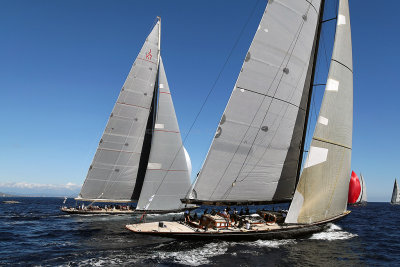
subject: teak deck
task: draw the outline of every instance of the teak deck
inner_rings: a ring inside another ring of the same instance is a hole
[[[250,229],[233,227],[215,229],[211,228],[206,230],[205,229],[197,228],[185,222],[174,222],[168,221],[144,223],[126,225],[127,229],[137,234],[141,234],[150,235],[173,238],[194,239],[275,239],[282,239],[293,238],[310,234],[324,230],[328,223],[336,221],[348,215],[351,212],[346,212],[336,217],[327,220],[312,224],[279,224],[275,223],[271,224],[252,224]]]

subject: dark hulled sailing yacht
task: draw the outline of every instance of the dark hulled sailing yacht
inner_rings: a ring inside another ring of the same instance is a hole
[[[139,212],[154,213],[163,213],[183,211],[188,207],[180,202],[190,187],[191,162],[188,153],[182,145],[182,141],[169,87],[160,53],[161,22],[159,18],[148,36],[131,69],[118,97],[101,138],[95,155],[88,171],[86,179],[76,200],[90,202],[88,206],[80,206],[76,208],[63,207],[62,211],[72,213],[107,213],[114,214]],[[92,203],[111,203],[100,208]],[[137,203],[136,210],[130,207],[132,203]]]
[[[206,159],[196,180],[183,202],[193,204],[217,205],[221,206],[263,204],[290,202],[289,210],[285,212],[262,212],[258,215],[235,216],[234,220],[225,213],[204,214],[198,221],[140,223],[125,226],[131,231],[142,234],[181,238],[289,238],[322,230],[326,224],[348,215],[347,203],[351,162],[353,105],[353,71],[351,33],[348,0],[339,0],[334,48],[324,95],[308,155],[301,171],[307,125],[324,7],[324,0],[269,0],[242,67],[228,103],[220,121]]]

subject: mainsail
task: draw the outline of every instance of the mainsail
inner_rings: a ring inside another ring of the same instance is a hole
[[[183,198],[191,185],[190,178],[191,169],[190,164],[190,160],[186,151],[182,144],[181,136],[164,68],[162,60],[160,58],[159,73],[159,90],[158,105],[154,130],[151,147],[150,157],[148,162],[146,174],[137,207],[137,210],[173,210],[178,208],[181,204],[180,199]]]
[[[189,203],[235,203],[276,202],[288,201],[293,197],[301,151],[307,105],[311,82],[311,77],[316,39],[317,27],[319,20],[321,0],[308,1],[304,0],[298,1],[282,0],[278,1],[269,1],[245,59],[237,81],[218,127],[206,159],[194,186],[185,201]]]
[[[118,97],[98,146],[96,153],[88,171],[86,179],[77,200],[105,201],[116,202],[130,202],[135,188],[141,154],[146,131],[146,127],[151,109],[156,81],[159,62],[160,32],[160,21],[158,20],[145,42],[131,69]]]
[[[400,204],[400,192],[399,187],[397,183],[397,179],[395,179],[395,181],[392,195],[391,202],[393,204]]]
[[[351,33],[348,0],[339,0],[339,6],[335,40],[328,78],[318,120],[312,140],[308,155],[292,202],[286,219],[286,223],[312,223],[330,219],[343,214],[346,210],[351,162],[353,103],[353,75],[352,52]]]

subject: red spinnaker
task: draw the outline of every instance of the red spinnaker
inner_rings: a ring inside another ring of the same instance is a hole
[[[351,177],[349,185],[348,199],[348,203],[351,204],[355,203],[357,200],[361,192],[361,188],[360,181],[358,177],[354,171],[352,171]]]

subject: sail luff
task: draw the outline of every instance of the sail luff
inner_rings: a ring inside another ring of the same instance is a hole
[[[353,103],[353,84],[351,34],[348,0],[340,0],[333,53],[326,87],[318,119],[307,158],[291,205],[286,219],[286,223],[313,223],[336,217],[342,214],[346,211],[349,186],[349,176],[351,164]]]
[[[127,201],[131,200],[131,196],[135,185],[142,146],[151,105],[158,66],[159,42],[159,22],[157,22],[148,36],[132,66],[118,97],[101,138],[95,155],[80,193],[77,200],[107,200],[110,202]]]
[[[221,119],[207,157],[193,189],[188,195],[198,195],[196,200],[203,203],[217,201],[217,202],[242,203],[290,201],[294,191],[302,132],[298,137],[293,134],[299,112],[303,112],[304,120],[306,107],[300,104],[305,91],[310,89],[305,85],[318,22],[320,1],[296,1],[282,0],[280,1],[269,1],[254,38],[244,61],[243,66]],[[298,149],[292,153],[288,152],[290,147]]]
[[[166,76],[164,67],[161,57],[160,59],[158,100],[158,106],[153,137],[151,145],[151,150],[143,185],[137,207],[137,210],[150,210],[154,211],[177,210],[182,206],[180,199],[185,196],[191,184],[190,181],[190,159],[183,145],[170,90]]]

